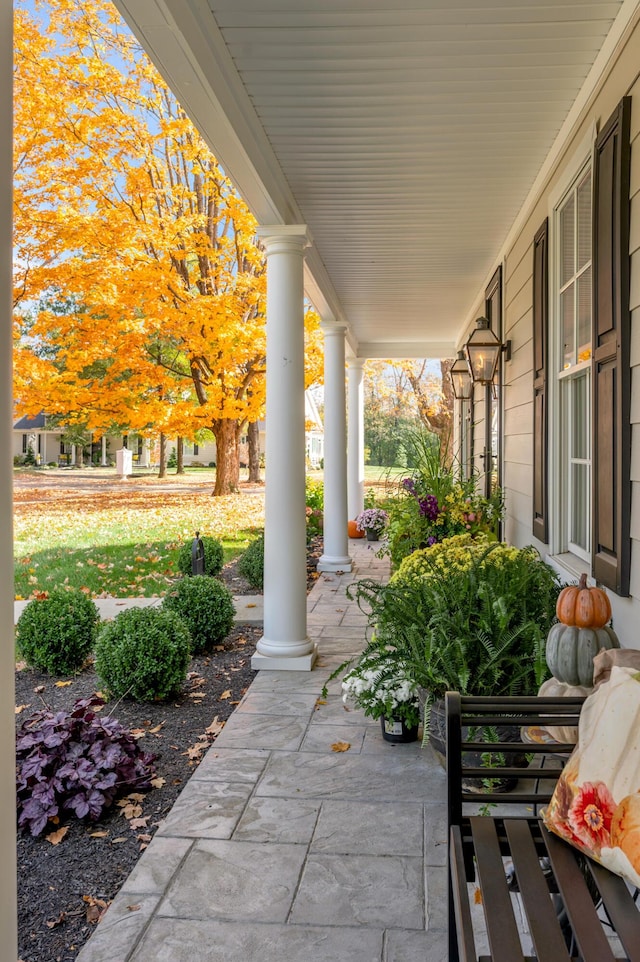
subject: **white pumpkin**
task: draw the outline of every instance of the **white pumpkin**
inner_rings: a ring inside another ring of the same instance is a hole
[[[543,683],[538,692],[539,697],[583,697],[589,695],[593,689],[585,686],[570,685],[559,681],[556,677],[551,677]],[[574,744],[578,741],[578,728],[571,726],[547,726],[546,729],[553,739],[559,742]]]

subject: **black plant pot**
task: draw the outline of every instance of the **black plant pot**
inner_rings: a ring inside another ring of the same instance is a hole
[[[418,736],[418,726],[408,728],[402,720],[387,719],[383,715],[380,719],[383,739],[392,743],[407,743],[415,741]]]
[[[379,541],[379,534],[375,529],[365,528],[366,536],[367,540],[373,542]]]
[[[428,724],[429,740],[444,768],[446,764],[446,716],[444,700],[438,700],[431,705]],[[485,790],[498,793],[511,791],[517,785],[517,779],[492,779],[490,788],[484,785],[482,779],[463,779],[462,788],[473,792]],[[518,740],[518,732],[511,726],[498,726],[494,729],[501,742]],[[504,766],[509,767],[517,767],[524,766],[526,758],[523,752],[504,754]],[[464,764],[470,767],[483,767],[482,752],[467,752],[463,754]],[[467,727],[462,727],[462,740],[482,740],[477,729],[471,737]],[[491,751],[491,742],[487,739],[487,752]]]

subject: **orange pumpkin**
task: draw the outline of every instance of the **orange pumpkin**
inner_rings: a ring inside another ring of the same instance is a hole
[[[357,528],[356,521],[354,520],[348,520],[348,538],[363,538],[365,533]]]
[[[582,628],[600,628],[607,624],[611,617],[611,607],[609,599],[605,591],[596,587],[588,587],[586,574],[582,574],[578,585],[571,585],[563,589],[558,596],[556,611],[559,621],[566,625]]]

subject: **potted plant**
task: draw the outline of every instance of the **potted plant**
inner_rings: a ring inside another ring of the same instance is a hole
[[[378,641],[393,650],[423,694],[425,738],[438,741],[432,722],[439,718],[438,706],[447,690],[483,696],[536,694],[548,671],[545,661],[545,639],[555,615],[556,600],[561,587],[558,577],[533,548],[518,549],[502,543],[461,535],[415,553],[405,560],[386,586],[369,580],[355,583],[350,592],[367,612]]]
[[[368,645],[356,664],[345,676],[342,682],[343,697],[344,703],[352,702],[369,717],[380,719],[383,739],[393,742],[407,742],[417,739],[420,716],[419,696],[415,682],[411,679],[407,667],[398,659],[395,651],[374,641]]]
[[[356,523],[358,530],[363,531],[369,541],[377,541],[384,530],[388,522],[388,515],[386,511],[380,508],[373,508],[366,509],[357,516]]]

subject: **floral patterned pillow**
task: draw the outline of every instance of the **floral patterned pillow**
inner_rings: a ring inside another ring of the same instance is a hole
[[[636,886],[640,886],[640,673],[633,669],[613,666],[610,679],[585,700],[580,717],[578,743],[558,782],[552,799],[543,816],[547,828]]]

